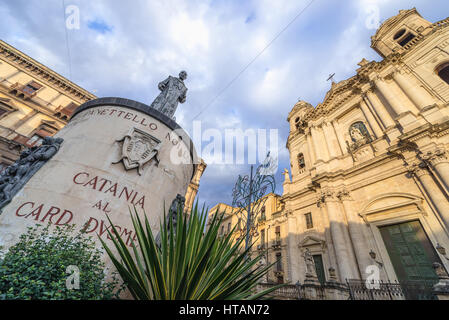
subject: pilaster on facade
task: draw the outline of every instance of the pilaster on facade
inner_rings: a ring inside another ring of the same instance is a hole
[[[418,160],[412,163],[407,166],[407,169],[409,173],[414,175],[418,178],[429,175],[430,177],[430,172],[428,171],[428,167],[426,163],[422,161],[418,161]]]
[[[427,151],[422,157],[423,161],[424,160],[431,165],[435,167],[438,165],[445,163],[449,163],[448,153],[446,149],[442,147],[437,147],[431,151]]]
[[[432,170],[436,172],[436,177],[441,183],[442,187],[449,196],[449,160],[448,153],[446,149],[442,147],[437,147],[432,150],[425,152],[421,157],[425,162]]]
[[[345,281],[345,279],[351,279],[358,278],[358,274],[354,272],[357,268],[357,266],[349,239],[350,238],[340,203],[340,200],[336,191],[329,187],[325,187],[319,192],[317,204],[321,207],[325,207],[325,212],[328,216],[330,232],[332,243],[335,249],[337,263],[340,277],[340,281]]]
[[[432,203],[438,214],[441,220],[449,231],[449,203],[445,195],[432,176],[431,172],[428,165],[425,161],[417,161],[416,162],[409,164],[407,168],[410,174],[417,177],[416,178],[423,188],[425,193]]]

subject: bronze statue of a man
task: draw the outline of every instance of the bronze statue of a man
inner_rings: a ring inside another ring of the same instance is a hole
[[[187,73],[185,71],[181,71],[178,78],[170,76],[166,79],[158,84],[158,87],[161,92],[156,98],[150,106],[150,107],[155,109],[164,114],[170,118],[174,118],[174,114],[177,108],[178,102],[183,104],[186,100],[187,87],[185,86],[184,81],[187,77]]]

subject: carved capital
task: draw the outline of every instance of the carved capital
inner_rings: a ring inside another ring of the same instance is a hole
[[[375,87],[372,81],[370,82],[371,86],[367,89],[366,90],[364,94],[365,97],[368,98],[368,95],[374,94],[375,88]]]
[[[385,80],[392,80],[397,72],[399,71],[395,70],[393,71],[384,77]]]
[[[358,95],[362,93],[362,91],[360,87],[353,87],[352,89],[352,93],[356,95]]]
[[[407,169],[410,174],[414,174],[415,175],[419,178],[425,175],[426,175],[430,174],[427,168],[427,167],[426,163],[422,162],[416,162],[407,166]]]
[[[336,196],[339,200],[344,201],[352,200],[350,193],[347,189],[344,189],[337,192]]]
[[[378,74],[377,74],[372,77],[372,81],[371,83],[375,85],[376,83],[384,81],[384,78],[382,77]]]
[[[435,166],[441,163],[449,163],[448,154],[445,149],[439,148],[438,148],[431,151],[426,152],[422,157],[422,159],[426,161],[428,163],[433,166]]]
[[[335,192],[329,189],[324,189],[319,193],[317,202],[317,206],[320,207],[322,203],[324,203],[327,201],[335,201],[337,200]]]

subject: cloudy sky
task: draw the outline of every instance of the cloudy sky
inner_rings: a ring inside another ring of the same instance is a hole
[[[447,0],[287,0],[231,1],[163,0],[132,0],[128,1],[110,0],[83,1],[69,0],[0,0],[0,38],[100,97],[107,96],[125,97],[150,104],[158,93],[157,83],[170,75],[176,75],[184,68],[188,73],[186,84],[189,90],[186,103],[179,106],[176,114],[177,122],[191,135],[194,121],[201,121],[201,130],[216,129],[224,136],[225,129],[278,129],[279,170],[276,175],[278,193],[282,193],[282,169],[291,167],[285,144],[288,133],[287,115],[299,97],[315,105],[320,102],[331,85],[327,80],[329,73],[336,73],[335,80],[340,81],[354,75],[360,59],[377,60],[381,59],[370,47],[370,38],[375,32],[376,24],[398,13],[399,9],[417,8],[423,17],[433,22],[447,18]],[[209,164],[201,181],[199,192],[199,200],[211,207],[218,202],[230,203],[233,186],[238,174],[248,173],[249,164],[214,164],[207,154],[202,154]],[[79,28],[67,30],[66,20],[73,11],[64,12],[72,4],[79,9]],[[206,139],[202,144],[201,150],[212,142]]]

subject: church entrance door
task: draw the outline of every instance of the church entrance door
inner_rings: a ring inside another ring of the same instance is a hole
[[[404,289],[411,282],[415,288],[418,282],[429,288],[435,283],[438,282],[438,278],[432,266],[433,262],[441,262],[425,232],[418,220],[380,227],[380,231],[398,279]],[[415,299],[420,297],[416,295]]]

